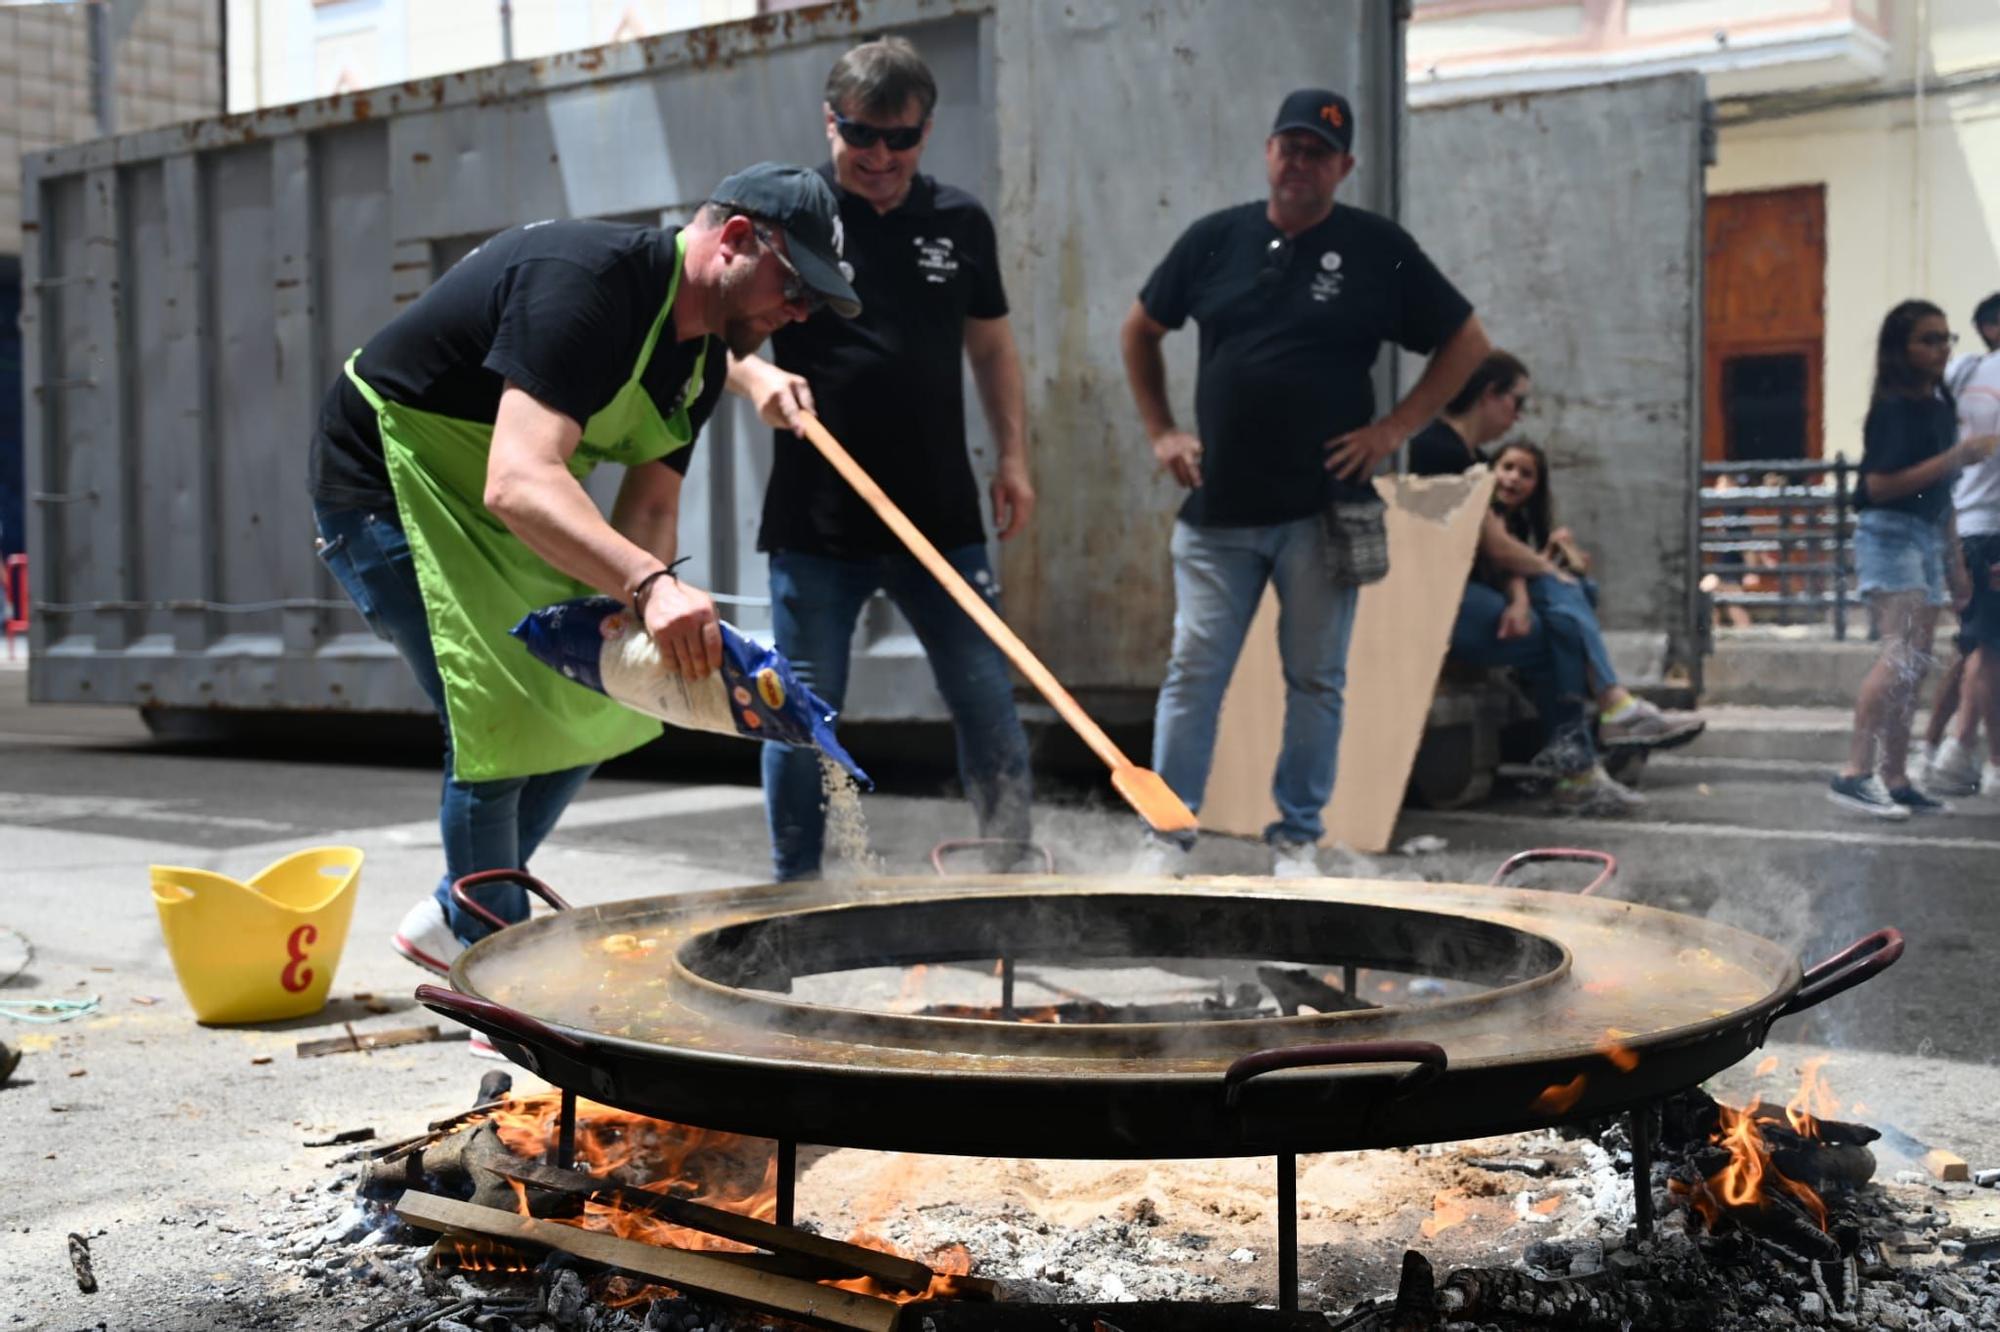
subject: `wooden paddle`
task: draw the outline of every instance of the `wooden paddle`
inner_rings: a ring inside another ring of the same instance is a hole
[[[799,412],[801,431],[973,620],[1109,768],[1114,788],[1153,829],[1162,832],[1194,831],[1198,826],[1195,816],[1157,773],[1132,763],[1022,641],[813,415]]]

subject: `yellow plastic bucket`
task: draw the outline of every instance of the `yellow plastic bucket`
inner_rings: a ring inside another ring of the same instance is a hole
[[[180,984],[199,1022],[221,1024],[271,1021],[312,1014],[324,1006],[352,916],[363,856],[359,848],[335,846],[304,849],[267,866],[245,883],[211,871],[173,866],[151,866],[151,888],[167,946]]]

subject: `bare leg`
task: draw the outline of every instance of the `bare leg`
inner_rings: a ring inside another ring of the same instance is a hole
[[[1907,768],[1910,735],[1921,687],[1934,660],[1931,654],[1938,609],[1918,600],[1909,610],[1904,626],[1905,651],[1881,742],[1880,774],[1885,785],[1892,790],[1910,785]]]
[[[1963,693],[1963,685],[1968,676],[1970,656],[1961,652],[1955,659],[1941,681],[1927,727],[1926,740],[1934,750],[1942,741],[1951,722],[1961,705]]]
[[[1876,769],[1877,747],[1881,746],[1881,774],[1885,783],[1894,787],[1906,781],[1909,716],[1912,710],[1915,688],[1924,674],[1913,659],[1912,633],[1918,619],[1924,624],[1924,649],[1927,654],[1935,612],[1925,604],[1925,593],[1918,591],[1878,594],[1872,599],[1881,634],[1881,654],[1864,681],[1856,703],[1854,727],[1845,776],[1865,776]]]

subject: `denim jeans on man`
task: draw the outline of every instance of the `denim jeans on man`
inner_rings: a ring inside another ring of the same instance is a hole
[[[1566,771],[1583,771],[1595,761],[1594,745],[1586,719],[1585,705],[1590,696],[1591,650],[1581,629],[1575,603],[1589,604],[1581,589],[1544,576],[1530,581],[1531,628],[1525,636],[1502,640],[1497,633],[1508,601],[1505,593],[1480,580],[1468,581],[1451,634],[1449,658],[1471,665],[1513,668],[1527,689],[1542,725],[1545,745]],[[1553,585],[1538,591],[1536,584]]]
[[[1282,524],[1232,527],[1199,527],[1177,521],[1171,540],[1176,601],[1172,653],[1156,707],[1153,767],[1191,809],[1198,809],[1208,780],[1223,696],[1267,582],[1276,589],[1280,605],[1278,643],[1286,694],[1283,736],[1272,789],[1280,817],[1264,831],[1267,841],[1316,844],[1324,832],[1322,813],[1334,787],[1342,719],[1346,656],[1359,589],[1335,585],[1327,578],[1324,523],[1318,515]]]
[[[527,777],[467,783],[455,779],[444,691],[437,667],[409,542],[396,513],[314,505],[323,561],[377,635],[394,645],[409,664],[445,726],[444,779],[438,819],[447,868],[434,891],[456,936],[469,943],[490,932],[489,928],[449,899],[449,886],[460,877],[482,870],[526,868],[531,857],[595,767],[591,765]],[[513,883],[483,889],[479,900],[503,920],[525,920],[530,912],[525,890]]]
[[[885,592],[918,637],[955,724],[959,773],[983,836],[1025,843],[1030,831],[1031,785],[1027,742],[1015,708],[1006,659],[929,572],[912,557],[898,554],[860,560],[832,558],[793,551],[773,551],[768,558],[775,644],[789,660],[797,677],[836,710],[844,706],[854,629],[866,601],[878,590]],[[781,881],[813,877],[821,870],[826,818],[818,755],[814,750],[766,743],[762,769],[776,877]],[[948,562],[998,610],[997,586],[984,545],[968,545],[943,552]]]

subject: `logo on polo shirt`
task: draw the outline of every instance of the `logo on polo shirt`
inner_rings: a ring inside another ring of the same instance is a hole
[[[1309,290],[1310,297],[1317,302],[1325,303],[1337,297],[1341,291],[1344,282],[1340,272],[1343,260],[1337,252],[1327,251],[1321,254],[1318,262],[1321,271],[1314,277]]]
[[[955,254],[955,243],[949,236],[928,239],[918,236],[912,239],[917,252],[917,267],[924,275],[927,282],[940,284],[949,282],[961,266]]]

